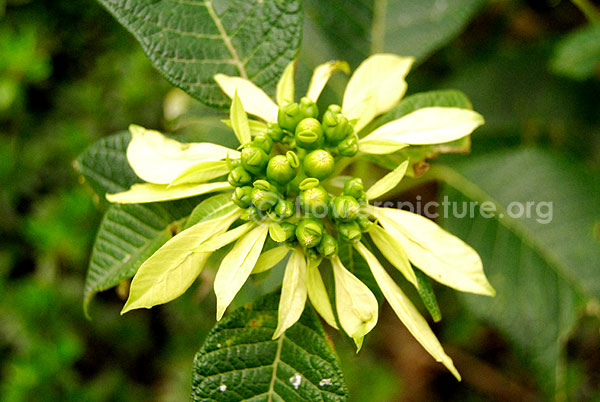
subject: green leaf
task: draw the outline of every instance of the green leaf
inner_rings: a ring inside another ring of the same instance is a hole
[[[563,355],[565,343],[576,322],[583,301],[600,298],[600,273],[597,268],[600,257],[600,247],[594,235],[594,226],[600,218],[600,207],[596,199],[600,189],[598,178],[584,172],[581,166],[552,153],[539,150],[526,149],[483,156],[462,165],[456,170],[441,169],[433,173],[448,184],[443,193],[461,212],[462,202],[487,201],[496,206],[498,212],[491,218],[484,218],[476,208],[475,218],[460,218],[449,216],[442,222],[447,230],[463,239],[477,250],[481,256],[490,281],[497,291],[495,299],[466,295],[462,296],[469,309],[498,328],[514,345],[526,364],[532,368],[544,390],[551,395],[560,392],[564,377]],[[520,204],[526,209],[530,202],[530,217],[517,217]]]
[[[132,184],[143,182],[135,174],[128,163],[126,155],[126,149],[131,139],[131,135],[128,131],[124,131],[101,139],[90,146],[79,156],[75,162],[75,168],[83,176],[86,181],[99,196],[103,200],[107,192],[114,193],[128,189]]]
[[[556,46],[553,57],[550,62],[550,66],[554,73],[576,80],[583,80],[600,74],[600,25],[596,24],[592,24],[570,33],[559,42]]]
[[[367,155],[369,160],[385,168],[392,170],[408,158],[410,164],[406,174],[410,176],[420,176],[428,166],[424,161],[443,153],[467,153],[470,149],[470,135],[455,141],[443,144],[420,146],[411,146],[394,153],[385,155]],[[471,101],[461,92],[456,90],[438,90],[419,93],[404,98],[401,102],[380,118],[369,128],[364,131],[369,133],[375,126],[379,127],[385,124],[398,119],[419,109],[430,107],[453,107],[465,109],[472,109]]]
[[[235,311],[224,318],[212,329],[194,361],[191,398],[193,402],[238,401],[243,400],[259,402],[279,401],[342,402],[347,400],[347,391],[337,358],[316,315],[310,307],[306,308],[299,321],[276,340],[271,340],[277,324],[279,293],[272,293],[251,304]]]
[[[370,54],[384,52],[395,53],[402,56],[413,56],[420,62],[454,38],[463,30],[469,20],[474,17],[486,0],[467,0],[451,1],[429,0],[418,1],[404,0],[393,1],[381,0],[362,0],[349,3],[341,0],[320,1],[316,0],[305,0],[305,6],[308,14],[314,17],[314,21],[307,21],[307,38],[314,36],[322,41],[326,39],[326,47],[335,54],[328,56],[350,61],[355,65]],[[311,49],[314,41],[310,39]]]
[[[419,295],[430,314],[432,318],[435,322],[439,322],[441,320],[442,316],[435,294],[432,287],[431,281],[427,275],[417,268],[413,268],[417,279],[417,288]]]
[[[277,79],[289,62],[295,58],[302,34],[302,11],[299,0],[265,0],[261,1],[225,0],[214,2],[210,0],[193,0],[187,1],[165,0],[160,1],[144,0],[99,0],[103,5],[135,36],[154,65],[172,83],[206,104],[218,107],[225,107],[230,103],[213,80],[214,74],[219,73],[247,78],[272,93]]]
[[[90,302],[96,293],[106,290],[117,285],[123,280],[133,276],[143,261],[147,258],[180,229],[180,221],[189,215],[198,202],[198,198],[156,204],[136,205],[111,205],[103,218],[93,247],[84,290],[84,310],[87,315]],[[77,169],[100,197],[104,199],[104,193],[121,191],[140,181],[127,163],[126,149],[131,137],[127,131],[97,141],[81,154],[75,163]]]
[[[185,225],[185,230],[199,222],[209,220],[226,214],[237,208],[236,204],[231,203],[231,193],[224,193],[215,195],[206,199],[196,206],[191,213]]]

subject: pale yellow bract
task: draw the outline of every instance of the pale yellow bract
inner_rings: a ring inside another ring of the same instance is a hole
[[[243,212],[230,201],[225,207],[230,211],[221,216],[198,223],[173,237],[143,263],[132,281],[130,295],[122,313],[138,308],[147,308],[170,301],[182,294],[193,282],[205,265],[211,253],[235,241],[234,246],[222,261],[216,275],[214,287],[217,298],[217,320],[221,317],[249,276],[269,270],[291,253],[284,274],[275,339],[300,319],[307,299],[330,326],[343,329],[355,342],[359,350],[365,335],[372,330],[378,319],[379,305],[371,290],[345,267],[337,254],[331,257],[336,297],[334,310],[319,269],[321,258],[308,257],[301,247],[285,244],[263,250],[268,235],[277,243],[287,238],[277,221],[249,222],[230,229]],[[480,258],[475,250],[428,219],[406,211],[368,206],[367,210],[377,221],[367,234],[383,255],[416,288],[417,280],[412,264],[436,281],[460,291],[492,296],[496,293],[485,276]],[[136,203],[164,201],[233,189],[228,182],[211,181],[227,173],[227,158],[240,158],[239,151],[210,143],[180,143],[157,132],[133,125],[129,128],[133,137],[127,149],[128,161],[136,174],[145,181],[120,193],[106,195],[109,202]],[[483,117],[472,110],[449,107],[426,107],[384,124],[369,133],[360,133],[359,148],[361,153],[384,154],[395,152],[408,146],[446,143],[465,137],[483,123]],[[390,54],[376,54],[364,61],[350,78],[343,97],[342,112],[351,122],[357,132],[398,103],[406,91],[406,76],[415,60]],[[266,132],[268,123],[276,123],[278,109],[294,101],[294,64],[290,62],[278,83],[275,102],[253,83],[242,78],[216,74],[215,81],[232,100],[229,124],[242,145],[251,141],[253,136]],[[435,359],[443,364],[460,380],[460,375],[425,320],[370,250],[359,241],[353,247],[367,263],[384,297],[410,332]],[[333,61],[316,67],[305,96],[316,102],[331,75],[338,71],[350,73],[348,63]],[[379,198],[397,186],[407,171],[409,161],[405,161],[366,191],[367,199]],[[261,120],[248,119],[248,113]]]

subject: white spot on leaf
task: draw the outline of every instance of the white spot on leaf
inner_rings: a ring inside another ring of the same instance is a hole
[[[227,390],[227,386],[225,384],[221,384],[219,387],[219,391],[223,392]]]
[[[300,374],[298,373],[297,373],[289,379],[289,381],[294,388],[297,389],[298,389],[302,381],[302,378]]]
[[[326,379],[322,379],[319,383],[319,386],[324,387],[322,386],[328,385],[332,385],[332,381],[331,378],[324,378]]]

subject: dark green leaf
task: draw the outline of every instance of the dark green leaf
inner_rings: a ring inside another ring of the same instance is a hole
[[[226,106],[229,102],[214,81],[213,76],[218,73],[248,78],[268,91],[273,92],[278,77],[286,66],[296,55],[302,36],[302,9],[298,0],[223,0],[216,2],[209,0],[191,0],[187,1],[167,0],[99,0],[136,38],[159,71],[172,83],[206,104],[221,107]]]
[[[135,174],[129,165],[126,155],[127,146],[131,140],[131,136],[128,131],[124,131],[101,139],[90,146],[78,157],[75,163],[76,168],[99,196],[104,200],[106,192],[113,193],[123,191],[127,189],[133,184],[141,181]]]
[[[577,80],[583,80],[592,76],[600,74],[600,25],[596,24],[592,24],[569,34],[557,44],[554,55],[550,64],[551,69],[557,74],[562,75]]]
[[[464,301],[472,311],[495,326],[511,340],[526,362],[534,370],[543,389],[549,394],[554,394],[562,384],[564,344],[576,321],[582,301],[600,297],[600,272],[597,268],[600,260],[600,246],[594,235],[594,227],[600,216],[600,206],[595,199],[600,190],[599,179],[583,172],[581,166],[549,152],[528,149],[486,156],[474,159],[455,170],[439,170],[436,176],[446,181],[448,186],[442,195],[449,197],[449,214],[442,222],[445,227],[474,247],[480,254],[491,283],[497,291],[497,296],[493,299],[463,294]],[[496,205],[498,213],[492,218],[483,218],[476,207],[474,218],[453,216],[451,208],[455,204],[459,215],[464,208],[463,203],[488,201]],[[530,216],[519,216],[520,206],[530,210]]]
[[[338,0],[323,1],[307,0],[305,6],[311,19],[307,23],[307,37],[317,39],[326,43],[316,43],[317,50],[333,52],[326,57],[335,57],[346,60],[356,65],[371,53],[390,52],[405,56],[414,56],[420,62],[459,34],[466,24],[477,12],[486,0],[463,0],[457,1],[435,0],[414,1],[408,0],[391,1],[381,0],[364,0],[349,2]],[[310,39],[307,53],[314,52],[313,44],[315,40]]]
[[[306,308],[299,322],[289,329],[277,340],[271,339],[277,324],[279,292],[268,295],[261,299],[228,315],[213,328],[204,344],[196,356],[194,363],[192,389],[192,400],[196,402],[236,401],[271,402],[286,402],[347,401],[347,391],[337,358],[316,315],[310,307]]]
[[[419,268],[413,267],[417,280],[417,289],[420,296],[425,306],[429,312],[432,318],[435,322],[439,322],[441,320],[442,316],[435,294],[432,287],[431,281],[428,276],[423,273]]]

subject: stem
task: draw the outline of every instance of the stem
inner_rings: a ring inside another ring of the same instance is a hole
[[[387,8],[387,0],[375,0],[374,3],[373,16],[373,20],[371,30],[371,46],[370,53],[372,54],[379,53],[384,51],[385,33],[385,20]]]
[[[574,5],[580,9],[580,10],[591,23],[600,24],[600,11],[588,0],[570,0]]]

